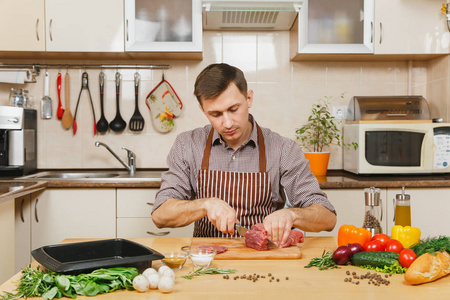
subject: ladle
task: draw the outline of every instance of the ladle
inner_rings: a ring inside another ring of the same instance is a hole
[[[116,115],[109,125],[110,129],[116,132],[120,132],[124,130],[126,127],[126,123],[121,116],[120,111],[119,99],[120,97],[120,84],[121,76],[119,72],[116,72],[115,78],[116,77],[115,83],[116,81]]]
[[[101,71],[99,75],[100,93],[100,98],[101,112],[101,116],[98,122],[97,123],[97,131],[102,133],[107,131],[109,126],[108,122],[105,117],[104,114],[104,101],[103,97],[104,93],[104,80],[105,74],[102,72]]]

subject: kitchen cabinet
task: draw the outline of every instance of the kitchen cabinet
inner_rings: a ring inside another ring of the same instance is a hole
[[[45,245],[56,244],[67,238],[115,238],[116,234],[115,226],[116,222],[116,213],[115,188],[99,189],[101,188],[83,189],[62,189],[53,188],[31,194],[31,217],[31,249],[35,249]]]
[[[0,32],[0,51],[45,51],[45,19],[44,0],[4,0],[0,2],[0,28],[3,28]]]
[[[68,0],[45,0],[46,40],[46,50],[52,52],[124,52],[124,37],[123,33],[124,29],[123,14],[123,0],[95,0],[97,1],[83,0],[76,1]]]
[[[14,246],[14,202],[15,201],[11,200],[0,203],[0,239],[1,243],[0,252],[0,282],[4,282],[14,274],[15,274],[14,263]]]
[[[365,198],[364,189],[324,189],[323,191],[326,193],[329,200],[335,207],[337,214],[337,222],[335,228],[330,232],[323,231],[318,233],[306,232],[306,236],[337,236],[340,227],[345,224],[350,224],[361,228],[363,225],[365,213]],[[381,222],[383,233],[386,233],[387,226],[386,205],[387,189],[380,189],[381,206],[384,213]],[[390,228],[388,234],[390,236]]]
[[[166,228],[160,229],[156,227],[151,218],[151,213],[156,194],[158,189],[117,188],[117,238],[132,238],[155,237],[193,237],[193,224],[179,228]]]
[[[417,1],[391,0],[377,0],[375,3],[375,29],[374,44],[375,54],[448,54],[450,49],[449,44],[450,35],[447,26],[446,17],[441,14],[442,1],[438,0]]]
[[[30,255],[31,245],[31,195],[22,196],[22,197],[14,199],[15,205],[15,227],[14,225],[15,233],[15,258],[14,260],[15,272],[18,272],[22,269],[30,264],[32,260]]]
[[[450,192],[450,188],[406,188],[405,193],[410,195],[411,199],[411,225],[420,229],[422,238],[439,236],[440,235],[450,236],[450,228],[448,220],[448,213],[450,210],[450,201],[448,196]],[[388,234],[390,235],[391,230],[394,225],[393,216],[394,218],[394,203],[395,195],[402,193],[401,188],[396,189],[388,189],[387,198],[387,204]]]
[[[374,11],[374,0],[348,0],[338,1],[316,0],[312,1],[304,0],[301,5],[297,21],[295,22],[291,31],[291,59],[294,55],[305,53],[312,54],[327,53],[373,53],[373,33]]]
[[[150,1],[140,0],[125,0],[125,52],[202,52],[202,9],[201,0],[186,0],[182,1],[172,0],[154,0]]]

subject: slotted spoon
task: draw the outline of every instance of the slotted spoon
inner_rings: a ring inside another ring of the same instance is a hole
[[[139,73],[136,72],[134,75],[135,89],[135,110],[129,122],[129,127],[130,131],[142,131],[144,127],[145,122],[139,110],[138,104],[139,88],[139,83],[140,77]]]

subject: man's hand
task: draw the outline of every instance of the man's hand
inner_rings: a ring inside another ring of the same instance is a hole
[[[236,217],[236,212],[229,204],[222,200],[217,198],[209,198],[205,199],[204,206],[206,210],[206,214],[210,222],[220,231],[224,233],[234,234],[234,224],[239,222]]]
[[[287,240],[294,222],[295,217],[292,211],[286,209],[282,209],[274,212],[266,217],[263,222],[265,229],[268,231],[269,239],[275,243],[279,246],[285,244]]]

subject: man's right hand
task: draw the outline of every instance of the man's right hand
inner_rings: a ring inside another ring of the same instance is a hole
[[[222,200],[218,198],[213,197],[213,198],[206,198],[203,204],[206,210],[206,214],[210,222],[220,231],[224,233],[233,235],[235,231],[234,228],[234,224],[239,222],[236,217],[236,212],[229,204]]]

